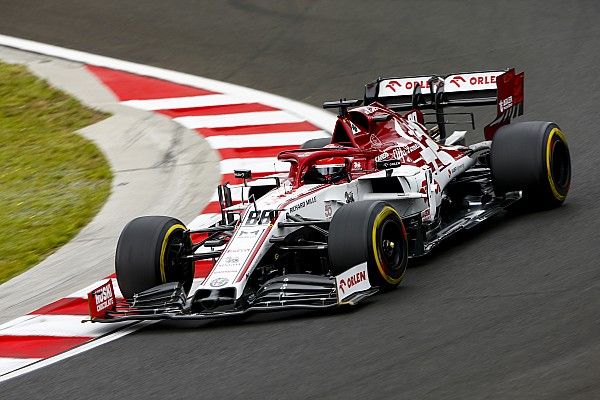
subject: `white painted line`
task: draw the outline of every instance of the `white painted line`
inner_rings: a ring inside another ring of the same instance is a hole
[[[77,61],[93,65],[115,69],[152,77],[199,88],[245,98],[250,98],[257,102],[279,109],[286,110],[308,121],[322,129],[329,131],[333,129],[336,118],[333,114],[316,107],[280,96],[228,83],[155,67],[130,62],[73,50],[4,35],[0,35],[0,45],[16,48],[65,59]]]
[[[41,368],[55,363],[84,352],[112,341],[145,327],[147,327],[159,321],[145,321],[141,322],[129,322],[130,325],[104,336],[55,356],[50,358],[35,362],[36,359],[27,359],[34,363],[24,367],[0,376],[0,383],[7,380]],[[109,326],[113,324],[105,324]]]
[[[259,112],[242,113],[202,116],[190,116],[175,118],[173,120],[190,129],[203,128],[217,128],[224,127],[247,126],[295,122],[301,122],[304,120],[284,111],[263,111]]]
[[[0,335],[2,335],[2,331],[6,329],[8,329],[18,324],[24,320],[27,319],[32,319],[35,317],[31,315],[26,315],[9,321],[1,325],[0,326]]]
[[[247,103],[251,102],[234,96],[221,94],[214,94],[212,95],[196,96],[173,98],[146,100],[132,100],[120,102],[121,104],[139,109],[151,111],[154,110],[179,109],[186,108],[203,107],[227,105]]]
[[[290,163],[278,161],[275,157],[266,157],[262,158],[234,158],[220,161],[220,169],[221,173],[230,173],[237,169],[249,169],[253,172],[281,172],[289,170]]]
[[[2,375],[36,362],[40,360],[36,358],[16,358],[0,357],[0,383],[3,379]]]
[[[17,323],[10,327],[4,328],[0,331],[0,335],[15,336],[23,335],[26,336],[56,336],[67,337],[74,336],[95,337],[103,335],[127,323],[128,322],[118,322],[109,324],[95,323],[81,323],[87,316],[77,315],[28,315],[22,317],[16,318]]]
[[[299,145],[311,139],[331,137],[322,130],[318,131],[287,132],[277,133],[268,133],[240,135],[234,135],[212,136],[205,138],[213,148],[217,149],[228,148],[238,148],[257,147],[272,146]]]

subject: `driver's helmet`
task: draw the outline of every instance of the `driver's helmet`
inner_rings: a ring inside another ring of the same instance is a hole
[[[329,182],[336,182],[343,178],[347,177],[347,167],[349,162],[346,158],[342,157],[331,157],[322,159],[316,161],[315,165],[315,169]]]
[[[340,172],[344,170],[346,165],[344,157],[330,157],[322,159],[316,161],[315,167],[321,174],[325,176]]]

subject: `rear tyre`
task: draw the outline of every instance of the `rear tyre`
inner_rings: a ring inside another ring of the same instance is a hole
[[[301,145],[300,149],[305,149],[322,148],[331,143],[331,138],[315,138],[317,139],[312,139],[305,142]]]
[[[194,260],[182,258],[182,256],[191,253],[191,240],[189,235],[185,234],[186,228],[183,223],[174,218],[162,216],[145,216],[136,218],[128,223],[123,230],[118,241],[115,259],[116,276],[121,292],[126,299],[130,299],[135,294],[159,285],[170,282],[181,282],[187,294],[190,290],[194,275]]]
[[[371,285],[376,286],[383,290],[395,288],[405,276],[408,260],[408,243],[406,233],[401,218],[394,208],[382,201],[373,202],[363,201],[344,205],[334,214],[330,226],[328,242],[328,253],[332,271],[336,275],[366,261]]]
[[[523,198],[528,206],[540,209],[557,207],[563,203],[569,191],[571,180],[571,166],[569,149],[564,135],[556,123],[535,121],[513,124],[502,127],[495,134],[491,147],[490,166],[495,193],[499,196],[511,191],[523,191]]]

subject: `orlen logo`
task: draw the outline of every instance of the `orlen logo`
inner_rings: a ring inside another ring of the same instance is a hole
[[[395,81],[390,81],[386,86],[386,88],[388,88],[392,90],[394,92],[396,92],[396,90],[394,86],[398,86],[400,89],[402,86],[399,82],[394,80]]]
[[[484,75],[486,76],[472,77],[468,80],[471,85],[487,85],[496,83],[496,76],[492,75]]]
[[[345,288],[349,289],[355,285],[361,282],[366,280],[366,273],[365,271],[361,271],[352,276],[348,277],[345,281],[344,279],[340,280],[339,287],[340,291],[344,294],[345,294]]]
[[[450,82],[451,83],[455,84],[456,86],[460,88],[461,84],[460,82],[465,83],[466,81],[462,76],[458,75],[457,75],[453,77]]]

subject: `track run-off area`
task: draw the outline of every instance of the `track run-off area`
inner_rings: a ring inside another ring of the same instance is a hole
[[[304,141],[329,136],[317,126],[330,126],[334,121],[333,116],[321,110],[264,93],[166,70],[154,68],[10,37],[0,36],[0,43],[27,51],[98,64],[87,64],[83,67],[110,90],[122,105],[166,116],[185,128],[195,131],[209,143],[210,147],[220,155],[219,170],[222,183],[234,181],[233,169],[250,168],[256,178],[285,170],[289,166],[276,160],[276,155],[283,150],[298,148]],[[110,279],[116,291],[116,298],[122,298],[114,273],[101,280],[95,281],[98,276],[90,274],[90,285],[0,326],[0,381],[32,371],[132,332],[144,325],[139,323],[95,324],[81,324],[89,313],[86,294]],[[189,222],[188,227],[194,229],[208,226],[221,219],[218,197],[215,189],[213,194],[198,203],[207,204],[198,209],[199,215]],[[212,269],[212,260],[196,261],[194,287],[202,282]],[[241,193],[232,190],[232,199],[237,205],[241,200]],[[173,82],[172,80],[197,85],[193,86]],[[278,109],[269,104],[280,104]],[[127,70],[115,70],[106,66]],[[71,266],[76,269],[75,260]],[[290,109],[282,109],[286,104]]]
[[[422,1],[417,3],[385,1],[368,4],[358,1],[308,2],[301,1],[249,2],[154,1],[125,3],[112,0],[90,4],[67,0],[59,6],[31,1],[4,4],[0,19],[0,34],[13,36],[254,88],[317,106],[327,100],[362,97],[363,84],[380,76],[407,76],[434,73],[443,74],[510,67],[525,71],[525,115],[517,120],[549,120],[557,122],[568,137],[573,165],[572,189],[563,207],[552,211],[518,215],[506,214],[465,235],[455,238],[411,267],[401,287],[345,313],[295,313],[253,317],[241,322],[155,323],[124,337],[0,384],[4,398],[76,398],[97,395],[130,398],[179,398],[184,396],[226,398],[424,398],[443,399],[520,398],[592,399],[600,397],[600,322],[597,316],[600,306],[599,191],[597,113],[600,97],[595,80],[597,75],[600,7],[596,2],[531,1],[504,3]],[[478,129],[490,121],[477,119]]]

